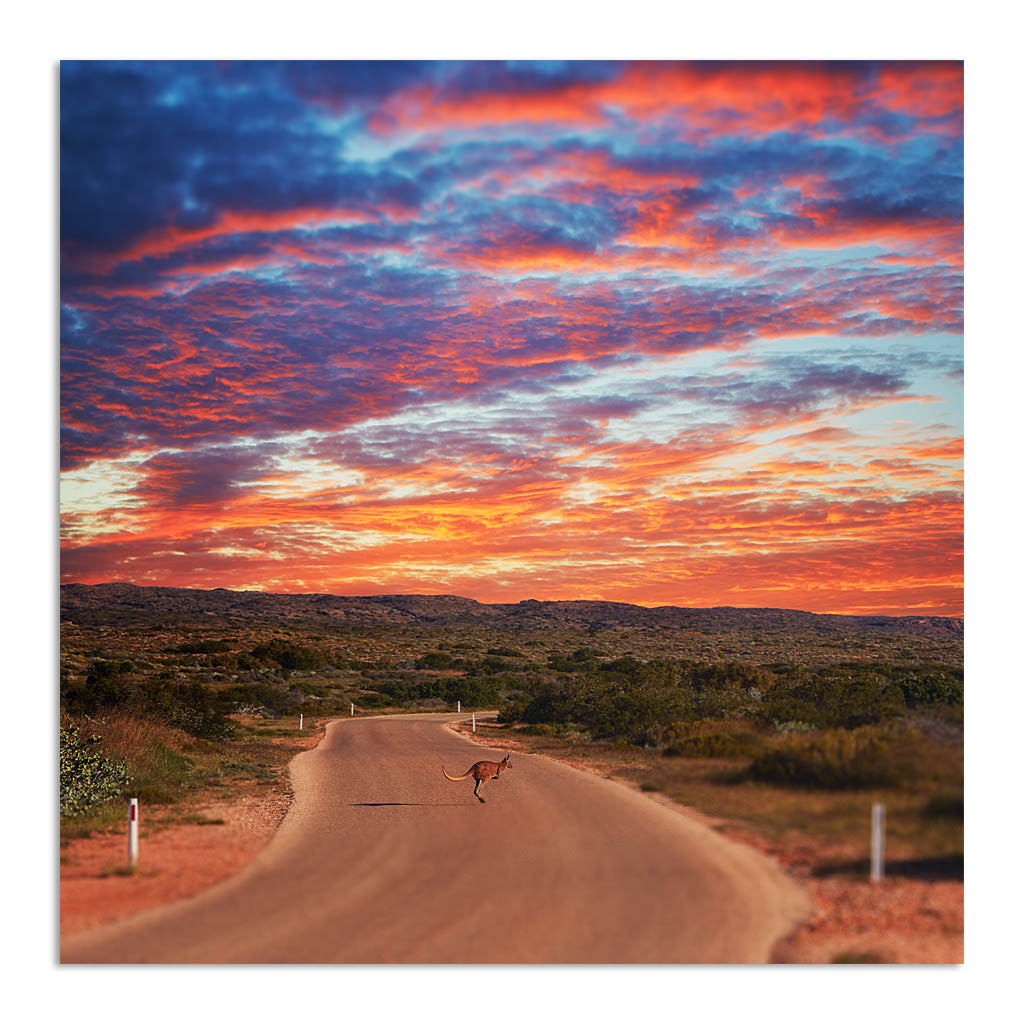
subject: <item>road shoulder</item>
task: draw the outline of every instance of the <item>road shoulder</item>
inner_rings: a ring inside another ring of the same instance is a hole
[[[804,888],[815,909],[792,932],[773,946],[772,963],[801,964],[859,963],[926,964],[963,964],[964,955],[964,888],[962,879],[938,877],[915,877],[894,864],[895,870],[879,885],[865,881],[858,869],[857,851],[821,841],[805,835],[789,837],[785,842],[769,842],[752,830],[713,818],[657,792],[644,792],[643,796],[714,830],[730,840],[758,850]],[[547,758],[640,792],[637,782],[616,776],[613,766],[580,759],[569,761],[530,749],[519,740],[490,732],[475,735],[465,723],[454,723],[449,727],[465,738],[490,748]]]

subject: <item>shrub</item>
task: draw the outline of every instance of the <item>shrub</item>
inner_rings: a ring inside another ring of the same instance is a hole
[[[945,792],[933,796],[926,804],[922,812],[925,817],[943,820],[954,820],[963,821],[964,815],[964,800],[962,792]]]
[[[504,658],[487,653],[479,663],[478,670],[485,674],[492,674],[506,670],[513,666]]]
[[[564,688],[559,688],[551,684],[545,684],[531,700],[521,705],[514,705],[507,710],[507,717],[511,720],[517,720],[529,724],[552,724],[566,721],[571,712],[572,703]],[[512,719],[511,715],[517,715],[517,719]]]
[[[962,705],[964,701],[964,690],[963,679],[952,673],[940,672],[923,672],[919,674],[915,673],[900,679],[899,684],[907,706],[914,707],[933,705]]]
[[[451,667],[455,659],[452,655],[446,652],[434,651],[426,654],[416,660],[415,667],[419,669],[436,670],[442,670]]]
[[[286,673],[296,670],[311,670],[321,667],[325,662],[325,656],[318,650],[278,638],[275,638],[252,649],[251,656],[259,661],[276,663]]]
[[[643,745],[657,744],[666,724],[680,717],[684,710],[685,701],[681,690],[675,689],[648,687],[639,682],[627,682],[595,687],[583,695],[583,704],[576,716],[589,730],[595,738],[620,739]]]
[[[547,661],[548,668],[555,672],[566,673],[577,671],[583,666],[583,663],[577,662],[563,654],[558,652],[549,654]]]
[[[499,711],[497,721],[502,724],[518,723],[524,720],[523,715],[528,704],[526,700],[519,700],[508,704]]]
[[[899,785],[918,777],[924,768],[919,736],[915,733],[890,727],[866,726],[851,731],[831,730],[814,736],[789,738],[755,758],[749,768],[751,778],[779,784],[834,789],[852,789]]]
[[[431,675],[421,678],[414,673],[392,674],[389,679],[371,684],[394,703],[421,702],[428,700],[438,700],[453,706],[460,700],[464,707],[492,706],[500,702],[500,692],[503,680],[494,676],[467,676],[447,677]]]
[[[61,703],[65,711],[72,714],[92,715],[103,709],[121,705],[129,699],[132,691],[122,677],[134,669],[132,661],[114,661],[97,659],[90,664],[84,684],[76,685],[68,680],[61,690]]]
[[[790,735],[807,734],[817,731],[816,727],[808,722],[796,720],[791,720],[782,722],[773,722],[774,731],[779,735]]]
[[[363,691],[346,697],[343,701],[343,709],[345,714],[349,713],[347,700],[355,703],[357,710],[362,710],[382,708],[393,706],[396,702],[394,698],[388,694],[374,691]]]
[[[698,758],[747,758],[755,756],[764,748],[765,739],[744,721],[724,721],[714,718],[702,720],[673,722],[663,730],[664,755]]]
[[[283,714],[292,707],[293,701],[284,689],[269,683],[236,683],[221,692],[221,698],[235,713],[242,707],[263,707],[276,714]],[[303,685],[304,690],[314,688]]]
[[[188,642],[180,645],[168,647],[164,649],[169,653],[210,654],[227,652],[231,650],[232,642],[228,640],[218,640],[208,639]]]
[[[643,745],[661,745],[666,725],[682,717],[686,704],[686,694],[680,687],[653,683],[634,677],[609,678],[605,676],[583,674],[556,684],[550,682],[542,684],[529,700],[521,701],[506,709],[502,721],[518,721],[529,724],[555,724],[578,726],[588,731],[594,738],[620,740]]]
[[[744,714],[754,702],[746,691],[741,691],[731,688],[706,688],[693,691],[689,696],[690,713],[698,718],[722,719],[736,717]]]
[[[643,667],[643,663],[631,656],[623,656],[612,661],[602,662],[597,666],[599,671],[609,673],[616,673],[628,675],[635,674]]]
[[[758,710],[757,718],[765,725],[773,725],[778,722],[788,723],[793,722],[812,729],[822,729],[828,724],[828,717],[824,711],[811,700],[800,699],[783,695],[774,688],[765,697]]]
[[[691,686],[698,691],[709,690],[725,690],[746,691],[753,688],[760,693],[769,689],[776,681],[776,676],[765,669],[739,662],[722,662],[709,664],[699,664],[692,667],[688,673]]]
[[[170,725],[183,730],[194,736],[206,739],[225,739],[233,735],[234,725],[226,716],[225,711],[234,709],[223,698],[219,698],[200,682],[171,683],[162,681],[151,685],[142,691],[141,700],[143,709],[146,713],[160,717]]]
[[[63,816],[72,817],[83,814],[91,808],[121,795],[125,792],[130,780],[123,761],[113,761],[103,756],[95,747],[101,741],[98,735],[82,740],[76,725],[70,724],[60,729],[60,811]]]
[[[766,724],[776,721],[799,720],[821,727],[854,729],[860,726],[878,724],[899,716],[906,708],[901,688],[877,673],[837,674],[831,669],[811,677],[780,681],[769,688],[757,710],[757,717]]]
[[[667,746],[664,750],[664,756],[678,756],[694,758],[743,758],[755,756],[759,752],[760,746],[748,738],[717,733],[708,735],[690,737]]]

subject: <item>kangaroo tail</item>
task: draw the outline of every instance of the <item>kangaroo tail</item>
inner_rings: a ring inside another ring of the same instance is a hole
[[[465,778],[471,774],[472,769],[467,770],[463,775],[455,777],[450,776],[447,772],[442,765],[442,771],[446,778],[450,781],[459,781]]]

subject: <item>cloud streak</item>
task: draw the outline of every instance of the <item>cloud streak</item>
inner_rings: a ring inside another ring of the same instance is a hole
[[[962,610],[962,65],[954,63],[82,63],[61,64],[61,350],[63,578],[350,593],[451,589],[481,598],[585,597],[681,604],[772,604],[826,611]]]

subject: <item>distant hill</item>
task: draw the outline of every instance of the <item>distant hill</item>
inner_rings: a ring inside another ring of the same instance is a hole
[[[531,632],[555,627],[598,630],[618,627],[634,629],[713,630],[718,633],[809,634],[838,637],[913,637],[962,642],[963,618],[932,616],[858,616],[821,614],[785,609],[719,607],[710,608],[662,607],[650,608],[624,603],[600,601],[547,601],[527,600],[511,604],[484,604],[468,598],[448,595],[398,595],[350,597],[321,594],[270,594],[256,591],[206,590],[139,586],[123,583],[96,584],[68,584],[61,587],[61,619],[81,625],[126,625],[159,622],[168,625],[279,623],[310,626],[328,631],[335,625],[404,625],[469,626]]]

